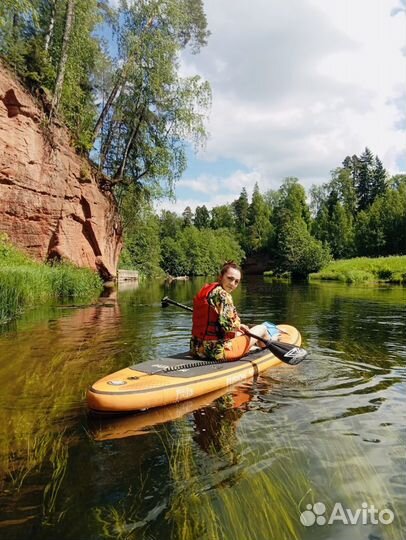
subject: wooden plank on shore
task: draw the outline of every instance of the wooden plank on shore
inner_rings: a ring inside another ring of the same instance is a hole
[[[119,282],[128,281],[138,281],[139,279],[139,274],[137,271],[133,270],[118,270],[117,273],[117,278]]]

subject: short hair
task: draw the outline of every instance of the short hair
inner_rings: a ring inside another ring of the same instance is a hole
[[[231,260],[230,261],[226,261],[223,265],[220,271],[220,276],[223,276],[230,268],[234,269],[238,271],[242,274],[242,271],[240,267],[235,261]]]

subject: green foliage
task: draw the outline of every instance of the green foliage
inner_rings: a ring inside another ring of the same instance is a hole
[[[406,256],[394,256],[390,257],[368,258],[364,257],[342,260],[332,261],[319,272],[310,276],[311,280],[335,280],[349,283],[364,282],[374,282],[381,281],[395,283],[406,283]]]
[[[113,183],[129,183],[142,180],[145,185],[163,183],[170,191],[186,167],[185,140],[199,146],[206,137],[204,125],[205,112],[210,103],[210,86],[197,76],[179,77],[179,57],[181,50],[189,45],[194,54],[206,44],[209,34],[202,0],[181,0],[130,2],[122,1],[117,9],[112,8],[103,0],[2,0],[0,7],[0,53],[17,73],[26,79],[32,89],[50,91],[54,95],[45,105],[51,118],[58,112],[72,132],[74,144],[79,151],[87,153],[93,148],[94,154],[104,172],[111,177]],[[118,57],[110,58],[101,36],[100,28],[118,39],[109,48],[118,52]],[[100,106],[102,114],[96,122]]]
[[[208,210],[205,205],[201,206],[197,206],[195,211],[194,224],[198,229],[202,229],[207,228],[210,226],[210,214]]]
[[[102,289],[102,281],[96,273],[87,269],[80,269],[69,264],[59,264],[51,266],[33,261],[10,243],[5,235],[0,235],[0,322],[6,321],[18,315],[26,307],[42,302],[70,299],[77,300],[89,300],[98,296]]]
[[[231,205],[220,205],[212,208],[211,213],[211,220],[210,227],[213,229],[227,228],[231,230],[235,230],[235,218],[232,207]]]
[[[184,227],[188,227],[192,226],[194,217],[193,213],[190,207],[188,206],[187,206],[182,214],[183,220],[183,225]]]
[[[357,252],[361,255],[375,256],[397,254],[406,254],[406,184],[400,184],[398,189],[388,189],[383,195],[377,198],[367,211],[359,212],[356,228],[356,238]]]
[[[211,99],[210,86],[197,76],[181,78],[179,74],[179,56],[182,49],[189,44],[195,52],[206,43],[208,33],[201,0],[170,0],[166,2],[147,1],[143,2],[122,2],[119,9],[117,30],[120,67],[110,77],[111,82],[103,110],[95,127],[94,136],[100,136],[101,165],[114,184],[120,183],[126,185],[132,182],[141,182],[146,186],[161,184],[172,194],[174,184],[180,177],[186,166],[185,141],[198,146],[205,140],[204,118]]]
[[[264,251],[268,246],[270,242],[272,230],[272,226],[270,221],[271,209],[260,192],[258,185],[256,182],[254,189],[251,203],[248,208],[248,228],[246,242],[244,243],[245,249],[248,253],[259,253]]]
[[[345,169],[350,173],[355,190],[357,199],[357,211],[367,210],[375,200],[378,197],[385,193],[387,186],[387,173],[382,164],[378,156],[374,156],[370,149],[366,147],[364,152],[359,157],[355,155],[351,157],[347,156],[343,163]]]
[[[69,47],[70,53],[68,58],[61,101],[61,108],[63,116],[75,139],[77,148],[83,151],[89,152],[93,145],[93,127],[96,120],[97,109],[93,92],[93,74],[95,73],[97,64],[102,61],[103,54],[100,43],[93,35],[93,31],[101,21],[101,17],[97,8],[98,4],[97,0],[75,0],[75,12],[73,28]]]
[[[235,218],[235,226],[241,245],[242,245],[246,242],[246,238],[248,223],[248,217],[249,205],[248,196],[245,186],[241,192],[239,198],[232,203],[232,207],[234,212]]]
[[[16,248],[9,240],[7,235],[3,233],[0,233],[0,267],[11,266],[33,265],[36,263],[31,260],[28,256]]]
[[[278,191],[278,195],[274,199],[273,222],[277,229],[283,222],[294,219],[300,219],[308,226],[310,223],[310,213],[306,198],[306,193],[304,187],[300,184],[298,179],[293,177],[289,177],[284,179],[282,184]]]
[[[333,170],[331,182],[311,188],[311,206],[314,217],[312,231],[316,238],[329,245],[334,258],[348,258],[357,255],[377,256],[406,253],[406,182],[402,174],[389,179],[381,161],[367,147],[361,156],[347,157],[343,163],[343,167]]]
[[[33,30],[37,15],[36,2],[31,2],[27,0],[2,0],[0,7],[0,53],[8,62],[11,67],[19,74],[23,74],[26,68],[25,57],[28,46],[28,41]]]
[[[316,187],[312,187],[311,192],[311,207],[315,216],[311,229],[316,238],[329,245],[334,258],[351,257],[355,252],[354,237],[355,233],[354,226],[354,217],[357,205],[356,191],[349,170],[345,168],[332,170],[332,178],[330,182]]]
[[[46,279],[49,280],[53,298],[61,300],[67,299],[78,300],[88,300],[93,299],[101,293],[103,285],[101,279],[96,272],[86,268],[80,268],[68,263],[58,263],[50,267],[46,266]]]
[[[184,228],[175,238],[165,237],[162,242],[161,247],[162,266],[166,273],[176,276],[181,275],[212,275],[218,272],[225,260],[234,260],[240,263],[244,255],[238,243],[229,231],[225,229],[219,229],[215,231],[208,229],[204,229],[200,230],[193,226]]]
[[[148,192],[133,185],[126,191],[124,191],[121,203],[120,208],[124,229],[124,248],[121,253],[120,266],[122,268],[137,270],[140,274],[148,277],[153,276],[160,275],[162,272],[160,268],[160,225],[158,217],[155,215]]]
[[[161,265],[165,272],[173,276],[189,275],[191,268],[189,257],[185,249],[185,242],[180,243],[179,239],[183,239],[183,233],[180,233],[176,238],[166,237],[163,240],[161,244]]]
[[[304,221],[300,219],[296,218],[285,223],[283,229],[279,232],[278,239],[279,262],[278,267],[279,271],[290,271],[293,277],[302,278],[307,277],[308,273],[316,272],[328,263],[331,258],[329,249],[323,246],[321,242],[312,237]]]
[[[160,237],[162,238],[166,237],[175,238],[179,232],[180,233],[183,226],[183,219],[174,212],[163,210],[160,217]]]

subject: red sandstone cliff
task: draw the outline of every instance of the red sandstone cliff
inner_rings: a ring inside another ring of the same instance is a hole
[[[44,261],[54,257],[66,259],[79,266],[95,269],[106,279],[115,276],[121,247],[121,226],[112,194],[100,190],[88,161],[78,156],[70,145],[68,132],[60,126],[53,128],[51,145],[43,130],[44,113],[23,86],[12,77],[7,69],[0,62],[0,232],[6,232],[12,242],[34,258]]]

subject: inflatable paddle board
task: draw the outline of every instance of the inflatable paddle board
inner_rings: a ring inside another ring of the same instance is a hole
[[[127,367],[104,377],[96,382],[88,389],[87,400],[89,408],[93,411],[101,413],[125,413],[144,410],[176,403],[198,397],[235,384],[246,379],[253,377],[266,370],[282,362],[267,349],[256,349],[238,361],[223,362],[194,359],[189,353],[181,353],[162,359],[144,362]],[[301,335],[297,329],[289,325],[277,325],[282,332],[280,341],[300,347],[301,343]]]

